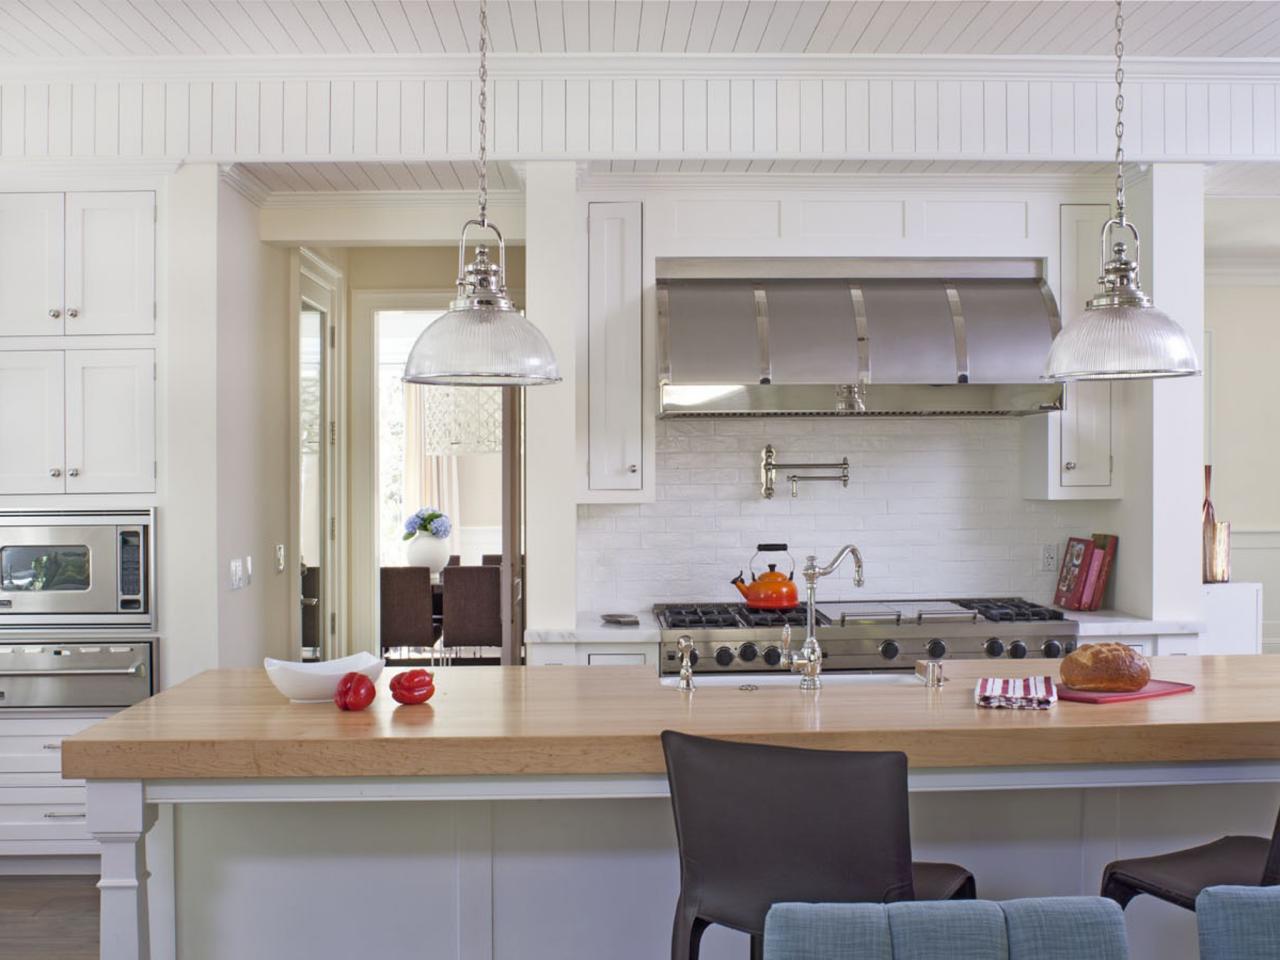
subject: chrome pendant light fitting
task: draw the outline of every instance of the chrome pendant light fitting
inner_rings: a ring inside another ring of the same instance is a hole
[[[447,311],[425,329],[411,349],[402,378],[405,382],[462,386],[533,386],[561,381],[555,356],[547,339],[511,302],[505,285],[505,242],[499,228],[487,218],[487,58],[489,37],[486,0],[479,0],[479,94],[478,217],[464,223],[459,245],[457,295]],[[486,245],[476,244],[473,262],[466,264],[467,231],[472,227],[488,230],[498,239],[498,263],[493,263]]]
[[[1194,375],[1201,372],[1195,349],[1184,329],[1152,304],[1151,298],[1142,291],[1139,279],[1140,239],[1136,226],[1126,218],[1124,170],[1124,56],[1122,0],[1116,0],[1115,28],[1116,144],[1115,215],[1102,227],[1100,291],[1088,301],[1082,314],[1073,322],[1065,325],[1052,343],[1044,375],[1049,380],[1099,380],[1167,378]],[[1125,239],[1112,240],[1114,230],[1131,233],[1134,251],[1130,260]]]

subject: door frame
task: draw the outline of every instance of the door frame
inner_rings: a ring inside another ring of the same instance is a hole
[[[349,578],[346,539],[347,480],[342,465],[348,462],[346,420],[346,360],[347,322],[345,304],[345,279],[341,270],[307,247],[292,249],[290,261],[289,359],[290,407],[289,432],[289,520],[290,542],[285,571],[289,585],[289,624],[291,645],[301,640],[301,577],[297,574],[301,558],[301,512],[299,355],[300,315],[304,301],[325,310],[327,343],[324,348],[328,363],[321,397],[331,424],[330,443],[322,444],[321,473],[325,481],[321,499],[330,525],[330,536],[324,540],[321,601],[321,658],[331,659],[347,655],[349,640],[344,587]]]

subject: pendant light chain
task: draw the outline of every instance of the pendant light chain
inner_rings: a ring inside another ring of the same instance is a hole
[[[1121,223],[1125,223],[1125,191],[1124,168],[1125,157],[1123,142],[1125,129],[1123,115],[1125,106],[1124,85],[1125,73],[1123,65],[1124,50],[1123,33],[1124,23],[1123,8],[1123,0],[1116,0],[1116,10],[1114,22],[1116,38],[1114,49],[1116,60],[1115,76],[1116,90],[1115,104],[1116,114],[1115,131],[1116,141],[1115,162],[1117,168],[1115,182],[1117,216]]]
[[[478,126],[479,136],[478,191],[479,221],[482,226],[487,226],[487,78],[487,57],[489,37],[487,10],[487,0],[480,0],[479,9],[479,119]]]

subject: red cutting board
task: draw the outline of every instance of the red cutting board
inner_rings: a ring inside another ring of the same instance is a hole
[[[1195,689],[1194,685],[1185,683],[1156,680],[1150,680],[1142,689],[1130,692],[1099,692],[1075,690],[1059,684],[1057,690],[1059,700],[1096,704],[1101,704],[1146,699],[1190,692]]]

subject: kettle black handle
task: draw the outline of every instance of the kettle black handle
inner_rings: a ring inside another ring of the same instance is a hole
[[[757,545],[757,552],[786,552],[788,549],[788,545],[784,543],[762,543]]]

